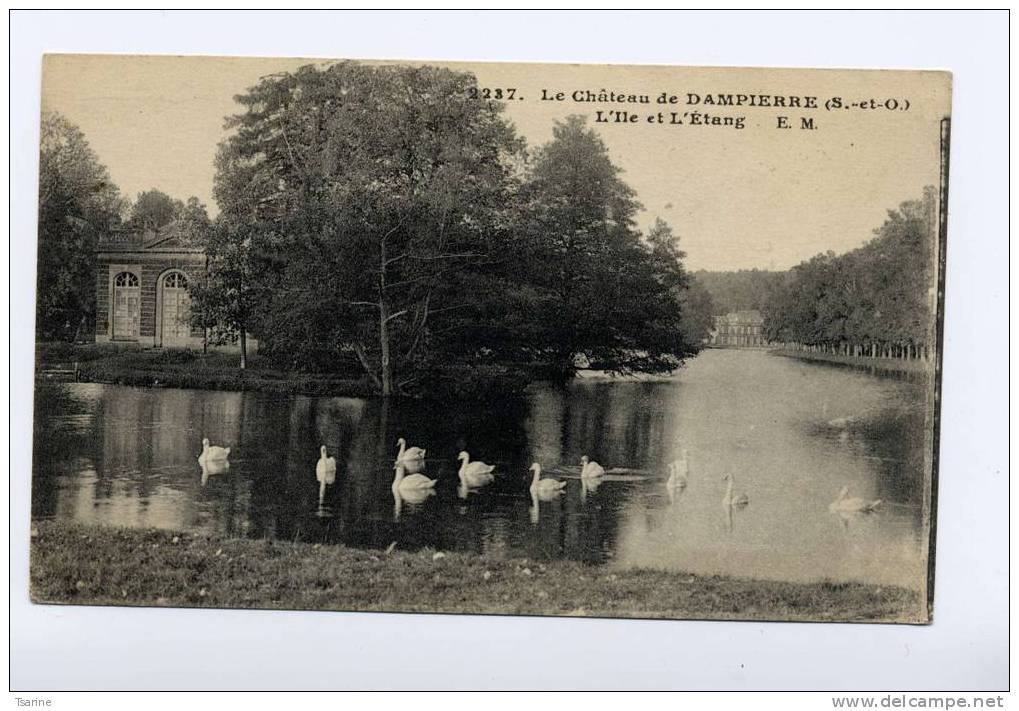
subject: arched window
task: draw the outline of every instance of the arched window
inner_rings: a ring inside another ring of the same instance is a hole
[[[188,285],[186,276],[180,272],[170,272],[164,279],[164,287],[169,288],[175,288],[186,289]]]
[[[115,281],[114,283],[116,287],[139,287],[139,282],[137,276],[130,272],[121,272],[115,277]]]
[[[190,298],[187,292],[188,281],[186,275],[177,269],[165,273],[160,280],[157,301],[157,332],[159,344],[163,346],[180,346],[187,345],[190,339]]]
[[[117,274],[114,278],[113,298],[112,303],[112,338],[119,340],[137,340],[139,335],[141,297],[138,276],[133,273],[125,271]]]

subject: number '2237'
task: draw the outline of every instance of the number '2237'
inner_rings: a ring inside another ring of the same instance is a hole
[[[502,100],[500,99],[512,100],[515,98],[516,88],[486,88],[470,87],[468,90],[468,97],[472,99],[491,99]]]

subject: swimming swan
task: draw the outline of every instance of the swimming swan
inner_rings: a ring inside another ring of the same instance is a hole
[[[671,489],[678,488],[685,488],[688,483],[688,458],[687,449],[681,450],[681,458],[669,464],[669,468],[670,474],[666,483],[666,486]]]
[[[587,455],[583,455],[580,460],[581,468],[581,478],[595,478],[603,476],[605,473],[605,469],[596,462],[590,461]]]
[[[316,478],[320,484],[319,491],[319,504],[323,502],[327,485],[331,485],[335,483],[336,475],[336,462],[334,457],[327,456],[327,446],[323,445],[320,448],[320,458],[317,462],[316,467]]]
[[[320,447],[320,458],[316,465],[316,479],[322,484],[326,484],[330,485],[335,483],[336,473],[336,462],[334,457],[327,456],[327,447],[324,445]]]
[[[541,479],[541,465],[536,462],[531,465],[530,469],[533,473],[533,477],[530,486],[530,491],[533,498],[541,498],[545,496],[553,497],[563,493],[567,482],[554,479]]]
[[[424,503],[430,497],[435,495],[435,490],[431,487],[401,489],[394,485],[392,491],[394,499],[394,505],[393,520],[399,522],[402,513],[404,504],[417,505]]]
[[[462,451],[458,456],[458,460],[462,461],[458,474],[462,483],[469,487],[478,487],[486,485],[492,482],[495,478],[493,473],[495,466],[480,461],[470,462],[470,456],[466,451]]]
[[[848,498],[849,488],[843,486],[836,500],[829,505],[829,511],[833,513],[845,512],[846,513],[851,513],[855,512],[868,513],[874,512],[883,503],[881,499],[869,501],[859,498]]]
[[[722,479],[728,481],[727,489],[722,501],[722,506],[727,509],[732,508],[742,508],[748,505],[749,499],[746,494],[741,494],[735,497],[733,492],[734,486],[734,481],[731,474],[725,474]]]
[[[201,485],[205,486],[208,482],[211,476],[221,474],[229,470],[230,465],[228,460],[224,459],[206,461],[199,458],[199,464],[202,472]]]
[[[426,454],[426,450],[419,447],[406,447],[406,440],[401,437],[397,441],[399,449],[396,460],[398,462],[406,460],[423,460]]]
[[[231,449],[218,446],[210,445],[209,438],[203,438],[202,443],[203,447],[202,451],[198,457],[199,463],[214,462],[220,462],[226,460],[230,453]]]
[[[433,489],[437,481],[436,479],[431,479],[421,474],[416,474],[405,475],[405,468],[399,465],[395,467],[396,474],[392,486],[393,491],[406,492],[411,492],[424,489]]]

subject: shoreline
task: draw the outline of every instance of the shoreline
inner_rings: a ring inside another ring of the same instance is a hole
[[[766,351],[773,355],[792,358],[805,361],[823,363],[874,371],[878,373],[915,374],[924,374],[930,372],[929,362],[921,359],[878,358],[809,352],[790,349],[779,348]]]
[[[568,561],[544,561],[423,549],[415,551],[362,550],[339,545],[219,537],[196,533],[38,521],[31,524],[30,597],[34,603],[181,607],[534,615],[660,619],[718,619],[871,622],[924,624],[919,593],[895,586],[881,586],[858,583],[798,583],[696,575],[647,569],[620,570]]]

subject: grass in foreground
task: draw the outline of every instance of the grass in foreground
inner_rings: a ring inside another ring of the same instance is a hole
[[[338,546],[239,539],[219,539],[197,534],[84,526],[41,521],[33,526],[31,558],[31,598],[40,603],[103,604],[160,606],[596,616],[607,617],[922,622],[918,594],[899,587],[828,583],[804,584],[697,576],[650,570],[621,571],[564,561],[549,562],[422,550],[418,552],[357,550]]]

